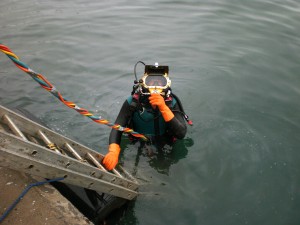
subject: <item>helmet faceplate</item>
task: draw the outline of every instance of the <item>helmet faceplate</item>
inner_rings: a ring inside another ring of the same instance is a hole
[[[159,65],[154,66],[150,65],[146,65],[145,68],[145,72],[143,77],[142,78],[142,86],[148,90],[150,94],[153,93],[158,93],[163,95],[167,94],[165,92],[170,88],[171,84],[171,80],[169,79],[168,72],[168,66],[157,66]]]

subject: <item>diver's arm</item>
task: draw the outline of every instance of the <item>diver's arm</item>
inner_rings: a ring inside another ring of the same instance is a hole
[[[115,122],[115,124],[118,124],[122,126],[123,127],[127,126],[129,120],[130,120],[132,112],[130,109],[130,106],[127,100],[126,99],[122,106]],[[113,129],[112,129],[110,133],[109,140],[109,144],[114,143],[119,144],[120,146],[121,141],[121,137],[123,132]]]
[[[106,169],[110,170],[114,169],[118,162],[119,155],[121,151],[120,142],[121,144],[121,138],[122,132],[114,129],[112,129],[110,134],[109,141],[109,145],[108,152],[105,156],[102,162]],[[130,118],[131,114],[131,112],[129,104],[126,100],[123,104],[123,105],[115,122],[115,124],[118,124],[124,127],[126,126]]]
[[[183,139],[185,137],[187,130],[186,122],[185,121],[181,113],[177,103],[176,103],[172,110],[174,116],[168,123],[167,121],[168,133],[171,135],[179,139]]]

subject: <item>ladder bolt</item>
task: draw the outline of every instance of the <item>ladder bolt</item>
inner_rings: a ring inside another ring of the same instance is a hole
[[[31,155],[34,156],[38,153],[37,152],[35,149],[34,151],[32,151]]]
[[[88,188],[91,188],[94,183],[90,183],[88,186]]]
[[[95,175],[95,171],[93,171],[89,174],[94,177]]]
[[[32,169],[34,166],[35,165],[30,165],[29,164],[28,169]]]

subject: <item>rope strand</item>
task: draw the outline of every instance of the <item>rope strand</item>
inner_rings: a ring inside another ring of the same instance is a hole
[[[31,76],[34,80],[40,84],[40,86],[49,92],[57,98],[68,107],[73,109],[75,110],[82,115],[88,117],[94,121],[94,122],[108,126],[116,130],[131,134],[135,137],[140,138],[145,141],[149,140],[142,134],[136,132],[132,129],[124,127],[118,124],[114,124],[107,120],[101,118],[101,116],[96,116],[91,113],[87,110],[83,108],[81,108],[73,102],[69,101],[63,97],[59,91],[41,74],[35,72],[27,65],[19,60],[19,57],[15,54],[6,46],[2,44],[0,44],[0,50],[10,58],[18,68],[22,70]]]

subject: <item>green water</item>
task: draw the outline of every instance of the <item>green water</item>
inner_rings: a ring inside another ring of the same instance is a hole
[[[196,0],[192,1],[137,1],[121,0],[111,1],[27,0],[0,0],[0,42],[8,46],[26,63],[34,70],[46,76],[67,99],[113,122],[123,102],[130,93],[133,83],[133,66],[139,59],[149,64],[156,62],[169,65],[173,91],[180,97],[186,112],[194,122],[194,126],[189,128],[185,139],[176,143],[171,154],[152,159],[143,153],[137,155],[137,146],[124,144],[125,150],[122,159],[125,168],[135,173],[142,184],[140,190],[141,194],[116,224],[148,224],[163,225],[167,224],[240,225],[300,225],[300,136],[300,64],[300,2],[291,0],[277,1]],[[63,105],[55,98],[44,90],[26,74],[16,68],[3,53],[0,57],[0,104],[27,109],[56,131],[103,153],[107,150],[110,128],[95,123]]]

